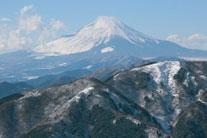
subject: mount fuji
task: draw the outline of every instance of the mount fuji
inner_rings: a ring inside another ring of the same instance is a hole
[[[198,50],[193,50],[187,49],[176,44],[172,42],[161,40],[155,39],[148,36],[131,28],[123,23],[119,20],[113,17],[101,16],[103,17],[98,17],[95,21],[84,27],[74,34],[69,36],[60,38],[54,41],[50,42],[45,45],[41,45],[35,48],[33,52],[38,53],[44,56],[52,56],[71,55],[88,52],[90,55],[99,54],[97,55],[103,54],[114,53],[114,55],[133,56],[141,58],[156,57],[163,57],[161,56],[170,57],[206,57],[207,52],[203,52]]]
[[[44,79],[43,83],[49,82],[48,78],[56,76],[60,74],[65,77],[67,73],[67,78],[77,78],[96,72],[102,72],[107,70],[107,73],[111,73],[115,70],[122,70],[123,68],[127,68],[133,65],[138,64],[144,59],[149,58],[156,58],[160,57],[169,58],[175,57],[176,58],[207,58],[207,51],[195,50],[185,48],[175,43],[168,41],[155,39],[148,36],[131,28],[117,19],[113,17],[102,16],[97,18],[95,21],[87,25],[72,35],[65,36],[45,44],[37,46],[29,51],[19,51],[0,55],[0,82],[6,81],[11,82],[34,80],[47,76],[47,79]],[[42,82],[42,80],[37,81]]]
[[[96,21],[84,27],[76,33],[73,35],[66,37],[61,38],[49,43],[45,45],[38,46],[34,51],[38,53],[41,53],[47,55],[68,55],[86,52],[93,50],[95,50],[100,49],[99,53],[103,53],[112,52],[116,49],[123,49],[126,44],[128,44],[126,48],[130,48],[130,46],[138,46],[133,48],[140,48],[149,43],[155,45],[159,43],[159,42],[160,41],[151,39],[143,34],[132,29],[117,19],[113,17],[107,17],[103,16],[96,19]],[[126,50],[128,49],[124,49],[125,50],[125,54],[128,54]],[[122,42],[123,44],[119,43],[117,42]]]

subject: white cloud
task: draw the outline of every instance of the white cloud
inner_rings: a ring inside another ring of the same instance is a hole
[[[179,35],[175,34],[171,35],[166,38],[166,40],[173,41],[179,41]]]
[[[37,15],[33,15],[35,16],[25,17],[21,18],[19,24],[19,29],[24,30],[29,32],[36,31],[39,27],[40,26],[42,21],[42,17]]]
[[[55,20],[51,22],[51,27],[56,30],[58,30],[65,29],[65,25],[64,22],[63,22],[59,20]]]
[[[39,45],[43,45],[47,43],[49,41],[47,40],[52,40],[57,38],[57,36],[61,36],[61,32],[66,30],[66,26],[63,21],[52,19],[54,20],[51,20],[49,24],[43,27],[42,28],[39,34],[37,41]]]
[[[28,12],[33,9],[33,5],[27,5],[23,7],[20,11],[20,15],[22,16]]]
[[[3,40],[0,36],[0,49],[4,49],[5,48],[5,44],[4,39]]]
[[[36,46],[43,44],[56,38],[64,31],[66,31],[65,28],[66,28],[64,22],[63,22],[59,20],[52,19],[54,20],[48,20],[39,15],[36,14],[33,5],[27,5],[29,6],[24,6],[19,12],[19,16],[15,19],[4,18],[0,18],[0,53],[10,52],[13,51],[25,49],[31,49],[35,47]],[[13,20],[12,24],[7,21]]]
[[[166,40],[172,41],[182,45],[183,46],[188,48],[195,49],[207,50],[207,35],[196,33],[194,34],[192,34],[188,36],[181,36],[177,34],[174,34],[167,37]]]
[[[206,35],[195,33],[197,34],[194,34],[188,37],[188,40],[191,41],[198,41],[207,40],[207,36],[204,36]]]
[[[111,47],[107,47],[102,49],[101,48],[101,53],[106,53],[114,51],[115,50]]]
[[[33,8],[33,5],[27,5],[29,6],[25,6],[20,10],[19,25],[19,29],[25,31],[29,32],[36,31],[40,26],[42,22],[42,17],[38,15],[29,14],[32,9],[33,11],[34,6]]]
[[[21,37],[19,32],[17,31],[11,31],[10,33],[9,31],[8,40],[8,45],[12,45],[12,50],[22,49],[21,48],[20,46],[22,46],[22,48],[25,43],[25,39],[22,37]]]

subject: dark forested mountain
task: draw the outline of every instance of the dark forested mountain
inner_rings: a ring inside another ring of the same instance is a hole
[[[69,138],[77,137],[86,138],[159,138],[171,137],[176,138],[186,137],[191,138],[203,138],[207,137],[206,129],[207,121],[207,62],[173,61],[162,61],[158,62],[152,62],[134,67],[129,69],[117,72],[107,79],[99,80],[87,77],[61,86],[54,86],[49,88],[38,90],[38,89],[25,93],[16,94],[11,96],[0,99],[0,138],[11,138],[15,137],[20,138]]]
[[[8,101],[5,97],[3,102],[0,106],[0,136],[3,138],[17,137],[34,138],[57,137],[55,138],[64,137],[66,138],[71,137],[135,137],[133,136],[141,137],[147,137],[148,135],[147,131],[160,135],[164,134],[160,128],[159,124],[154,117],[153,117],[144,109],[122,95],[116,90],[105,84],[96,80],[87,79],[84,79],[73,82],[72,84],[49,88],[44,90],[38,90],[32,91],[23,95],[12,98],[8,97]]]

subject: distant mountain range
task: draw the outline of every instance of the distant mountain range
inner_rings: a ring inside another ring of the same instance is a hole
[[[137,59],[134,61],[152,58],[164,57],[170,58],[174,57],[179,58],[207,58],[207,51],[195,50],[188,49],[169,41],[154,39],[129,27],[117,19],[113,17],[98,17],[95,21],[84,27],[75,33],[71,35],[65,36],[44,45],[37,46],[37,47],[28,51],[17,51],[17,52],[0,55],[0,82],[7,81],[11,82],[24,81],[28,80],[37,79],[47,75],[55,75],[60,74],[64,72],[68,72],[78,70],[82,72],[93,72],[97,70],[105,67],[109,67],[112,65],[117,65],[123,63],[128,66],[135,63],[132,63],[129,59]],[[125,63],[127,58],[129,62]],[[119,68],[118,66],[115,67]]]

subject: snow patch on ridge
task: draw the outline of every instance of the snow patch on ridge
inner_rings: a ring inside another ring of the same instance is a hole
[[[176,118],[179,113],[180,115],[181,109],[179,105],[180,103],[179,96],[180,94],[176,83],[177,83],[174,77],[179,71],[181,68],[181,63],[178,61],[163,61],[165,62],[160,62],[148,65],[145,66],[132,69],[131,71],[138,71],[145,72],[151,75],[152,79],[155,81],[157,88],[157,90],[156,91],[162,96],[164,101],[166,101],[166,106],[175,109],[173,114],[172,116],[172,120]],[[159,123],[167,130],[169,129],[170,123],[164,123],[166,120],[165,115],[155,113],[154,116],[159,119]]]
[[[83,69],[90,69],[94,66],[91,65],[90,65],[83,67]]]
[[[63,67],[68,65],[68,63],[64,62],[65,63],[61,63],[57,66]]]
[[[36,91],[29,92],[25,94],[21,99],[20,97],[20,101],[23,99],[30,97],[37,97],[41,95],[41,93],[40,92],[36,90]]]
[[[132,122],[137,125],[141,124],[140,120],[137,119],[131,116],[127,116],[126,120],[127,119],[130,120]]]
[[[203,90],[199,90],[199,91],[196,97],[197,97],[197,101],[199,101],[204,104],[207,105],[207,102],[206,102],[201,99],[203,94],[206,92]]]
[[[145,66],[140,68],[135,68],[131,70],[134,71],[142,71],[151,74],[155,82],[160,85],[162,83],[167,86],[168,86],[173,96],[177,96],[176,92],[175,91],[176,83],[175,85],[174,77],[178,72],[180,70],[181,66],[179,61],[164,61],[166,62],[161,62]]]
[[[37,79],[40,77],[38,76],[27,76],[23,78],[29,80]]]
[[[56,106],[53,113],[48,116],[50,117],[51,121],[56,122],[57,122],[62,119],[61,116],[65,116],[62,114],[64,114],[64,110],[65,112],[71,105],[71,103],[76,102],[78,102],[80,99],[82,95],[86,95],[86,96],[90,94],[90,92],[95,88],[93,87],[88,87],[84,89],[77,93],[75,96],[70,99],[66,101],[63,101],[62,105],[60,105]]]
[[[101,48],[101,53],[106,53],[114,51],[115,50],[111,47],[107,47],[102,49]]]

